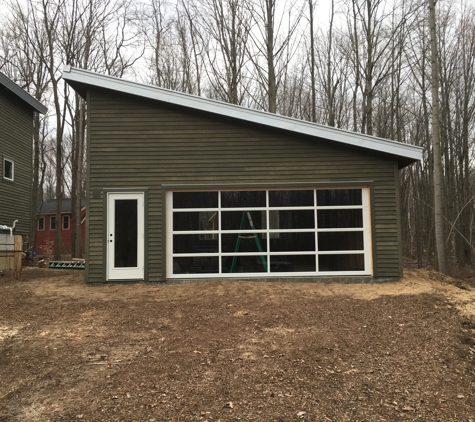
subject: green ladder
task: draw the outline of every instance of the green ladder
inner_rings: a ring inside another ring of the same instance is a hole
[[[254,238],[259,252],[263,254],[264,252],[262,248],[258,237],[255,231],[252,235],[248,237],[243,235],[239,234],[238,235],[234,252],[237,253],[239,250],[242,237],[243,238]],[[254,225],[249,211],[245,211],[243,212],[239,231],[240,230],[243,230],[246,215],[247,216],[250,226],[252,230],[256,230]],[[234,273],[235,271],[238,256],[234,255],[230,269],[230,273]],[[262,255],[261,254],[260,258],[262,262],[265,272],[267,272],[267,260],[266,256]]]

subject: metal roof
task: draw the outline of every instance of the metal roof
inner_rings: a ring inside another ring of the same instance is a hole
[[[317,138],[321,138],[342,144],[375,151],[398,157],[399,166],[402,167],[422,159],[423,148],[416,146],[323,125],[247,108],[231,104],[153,86],[129,81],[65,65],[63,69],[63,78],[84,97],[88,87],[94,87],[105,89],[193,109],[269,127],[280,129],[294,133],[301,134]]]
[[[4,87],[10,91],[22,100],[28,105],[39,113],[44,114],[47,112],[47,107],[46,107],[27,92],[21,88],[15,83],[10,79],[2,73],[0,71],[0,85]]]

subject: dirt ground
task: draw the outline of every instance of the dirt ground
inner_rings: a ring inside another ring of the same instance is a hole
[[[0,277],[0,421],[255,421],[475,421],[475,289],[466,282],[442,277],[428,271],[408,271],[402,282],[382,284],[200,282],[178,285],[117,284],[95,287],[85,286],[82,271],[25,269],[18,281],[6,276]]]

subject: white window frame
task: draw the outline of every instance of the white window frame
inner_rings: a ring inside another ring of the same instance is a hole
[[[50,216],[50,227],[49,225],[50,230],[56,230],[57,224],[56,220],[56,216]],[[53,218],[55,222],[55,228],[52,228],[52,222]]]
[[[38,225],[37,230],[39,231],[43,231],[45,230],[45,226],[46,220],[45,222],[45,217],[38,217]],[[40,223],[41,219],[43,222],[43,228],[40,228]]]
[[[14,160],[11,159],[7,157],[4,157],[3,160],[3,178],[6,180],[13,182],[14,180],[14,172],[15,168],[14,164]],[[11,179],[10,177],[6,177],[5,173],[6,169],[6,162],[9,162],[11,165]]]
[[[171,189],[166,191],[166,256],[167,278],[239,278],[274,277],[329,276],[347,276],[372,275],[373,271],[371,214],[370,203],[370,186],[360,186],[336,185],[312,188],[304,187],[282,187],[203,189],[195,189],[195,191],[203,192],[208,191],[218,192],[218,207],[212,208],[173,208],[173,192],[192,192],[192,189]],[[315,214],[314,218],[315,226],[318,226],[317,211],[336,209],[361,209],[363,216],[363,228],[334,228],[278,229],[233,230],[221,230],[221,224],[218,225],[218,230],[205,230],[173,231],[173,213],[188,212],[218,212],[220,217],[222,211],[264,211],[269,222],[269,211],[290,210],[313,210]],[[318,251],[318,232],[350,232],[352,231],[363,232],[363,250]],[[218,236],[218,253],[173,253],[173,238],[175,234],[188,235],[193,234]],[[266,252],[221,252],[221,234],[246,234],[263,233],[263,240],[267,242]],[[284,232],[294,233],[301,232],[315,233],[315,251],[294,251],[270,252],[270,240]],[[219,273],[173,274],[173,258],[178,257],[218,257]],[[266,191],[266,207],[222,208],[220,192],[227,191],[253,191],[251,190]],[[222,258],[227,256],[266,256],[267,262],[267,272],[245,273],[222,273]],[[269,191],[276,190],[314,190],[314,205],[310,206],[284,207],[269,207]],[[316,260],[316,271],[308,272],[270,272],[270,257],[280,256],[314,255]],[[364,254],[364,270],[358,271],[319,271],[318,255],[341,255]],[[334,206],[318,206],[317,201],[317,190],[362,189],[362,205]]]

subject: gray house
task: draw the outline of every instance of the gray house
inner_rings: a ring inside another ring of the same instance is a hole
[[[86,282],[93,283],[112,281],[142,280],[152,282],[221,278],[281,279],[290,277],[310,280],[331,279],[354,279],[362,281],[399,279],[402,275],[401,233],[399,211],[399,170],[422,158],[421,148],[280,116],[106,76],[66,66],[62,77],[87,101],[88,115]]]
[[[12,227],[14,221],[18,220],[13,231],[15,235],[28,235],[30,230],[32,175],[33,118],[33,113],[37,112],[43,114],[47,111],[46,107],[0,72],[0,154],[2,174],[0,178],[0,226]],[[7,232],[0,230],[0,234]]]

